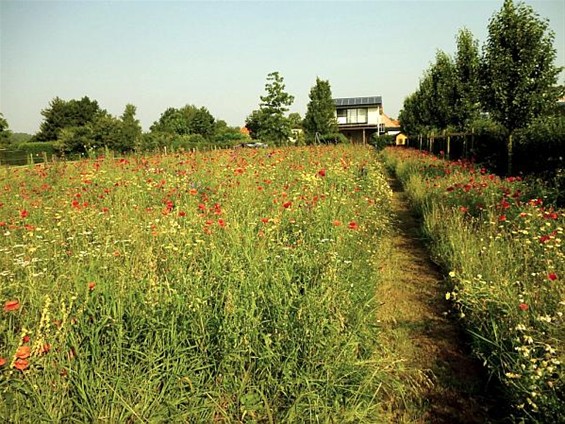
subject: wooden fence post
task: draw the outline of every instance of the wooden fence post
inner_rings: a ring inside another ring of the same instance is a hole
[[[471,146],[470,151],[472,152],[474,149],[474,128],[472,128],[471,135]]]

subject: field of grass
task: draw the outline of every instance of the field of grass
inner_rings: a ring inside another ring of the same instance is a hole
[[[401,180],[415,209],[422,215],[425,231],[431,242],[431,248],[437,261],[443,265],[451,280],[452,288],[445,296],[453,302],[462,324],[471,336],[474,352],[485,363],[500,382],[517,419],[544,423],[565,422],[565,374],[562,369],[565,358],[565,252],[563,246],[565,212],[552,207],[540,194],[519,178],[502,179],[470,164],[462,162],[450,162],[413,150],[388,148],[381,154],[386,164]]]
[[[375,399],[385,377],[380,358],[375,357],[375,288],[379,281],[377,251],[389,225],[391,191],[376,158],[370,148],[349,146],[258,150],[243,149],[119,159],[107,158],[3,169],[0,178],[0,404],[2,422],[379,422],[380,407]]]

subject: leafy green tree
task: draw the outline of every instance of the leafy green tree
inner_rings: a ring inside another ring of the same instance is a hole
[[[60,131],[64,128],[69,127],[79,127],[93,121],[95,117],[101,110],[96,100],[91,100],[86,96],[79,100],[74,100],[66,101],[56,97],[51,101],[48,108],[44,109],[41,113],[44,117],[44,121],[41,123],[39,132],[34,136],[34,141],[54,141],[58,140]]]
[[[153,132],[162,132],[183,135],[199,134],[207,139],[211,139],[215,132],[215,119],[205,107],[198,108],[193,105],[187,105],[180,109],[169,108],[163,113],[158,121],[153,124],[149,129]]]
[[[273,72],[267,75],[267,81],[265,87],[266,94],[260,97],[261,101],[260,108],[261,114],[259,115],[261,119],[258,130],[258,138],[277,144],[286,144],[291,136],[291,126],[289,120],[285,115],[294,100],[294,96],[288,94],[285,90],[284,78],[277,72]]]
[[[33,137],[33,135],[25,133],[21,133],[17,132],[18,133],[12,133],[10,137],[10,144],[12,144],[17,145],[17,144],[29,142]]]
[[[437,51],[435,62],[426,70],[417,91],[405,99],[404,106],[399,115],[401,126],[405,132],[412,135],[426,133],[432,131],[439,131],[458,126],[459,119],[457,114],[456,105],[458,100],[457,79],[457,73],[454,61],[448,54],[442,51]]]
[[[442,130],[458,125],[458,119],[455,108],[457,100],[457,86],[456,69],[453,59],[446,53],[439,50],[436,54],[436,60],[430,69],[429,74],[431,85],[431,97],[425,99],[428,105],[428,112],[431,117],[430,125],[437,130]]]
[[[127,104],[121,118],[121,143],[120,150],[133,150],[135,147],[140,145],[142,133],[142,129],[139,120],[135,118],[136,108],[133,104]]]
[[[457,51],[455,57],[456,87],[457,92],[454,111],[455,111],[456,118],[454,123],[458,130],[462,130],[469,127],[471,123],[479,117],[481,109],[480,96],[480,58],[478,41],[473,36],[472,32],[466,28],[460,30],[457,39]]]
[[[301,116],[298,112],[293,112],[288,115],[288,119],[291,127],[291,129],[303,129],[303,120]]]
[[[258,140],[261,127],[264,120],[264,112],[260,109],[258,109],[253,111],[246,119],[245,122],[245,126],[249,131],[251,139]]]
[[[218,145],[225,146],[234,146],[243,143],[248,142],[249,138],[246,134],[242,133],[240,127],[233,127],[229,126],[225,121],[221,120],[217,120],[215,126],[214,143]]]
[[[424,133],[421,123],[421,118],[419,114],[420,109],[418,107],[419,103],[419,99],[418,97],[419,91],[413,93],[406,97],[403,103],[403,107],[399,113],[399,121],[401,125],[402,131],[407,134],[414,135]]]
[[[91,145],[93,149],[105,148],[118,152],[130,150],[134,147],[127,142],[125,142],[122,131],[123,129],[123,125],[122,121],[108,113],[100,113],[93,121],[86,126],[91,132]]]
[[[419,87],[417,91],[407,97],[404,102],[403,108],[400,112],[399,119],[403,131],[407,134],[414,135],[427,133],[433,129],[434,101],[432,89],[432,80],[429,69],[420,81]]]
[[[482,97],[486,111],[488,111],[493,119],[503,125],[508,132],[508,173],[512,172],[512,137],[515,130],[525,127],[537,117],[541,116],[553,107],[560,94],[557,86],[557,78],[561,69],[555,66],[556,51],[553,45],[554,34],[549,28],[548,21],[543,19],[529,6],[523,3],[515,3],[511,0],[505,0],[501,10],[492,17],[488,26],[488,36],[483,54],[482,79],[485,83]]]
[[[193,106],[187,106],[189,111],[188,116],[190,116],[190,134],[198,134],[203,136],[206,140],[210,140],[214,136],[215,132],[215,118],[211,114],[206,107],[197,108]]]
[[[10,143],[11,131],[9,130],[9,126],[7,121],[4,117],[2,113],[0,113],[0,145],[6,145]]]
[[[316,78],[316,84],[311,88],[309,96],[310,100],[308,104],[304,120],[304,129],[306,133],[306,138],[310,141],[314,140],[317,133],[322,136],[330,135],[338,133],[338,126],[335,114],[335,105],[332,96],[331,87],[329,81]]]
[[[71,127],[67,126],[60,129],[58,139],[56,145],[57,150],[66,153],[86,153],[95,148],[92,130],[89,126],[83,126]]]
[[[170,133],[182,135],[185,134],[189,134],[189,130],[187,125],[179,109],[174,108],[170,107],[163,112],[160,117],[158,121],[154,122],[150,129],[151,132],[156,132]]]

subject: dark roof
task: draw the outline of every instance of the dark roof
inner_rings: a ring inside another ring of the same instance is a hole
[[[371,97],[363,97],[341,98],[333,99],[336,107],[340,107],[361,106],[378,105],[382,105],[382,96],[373,96]]]

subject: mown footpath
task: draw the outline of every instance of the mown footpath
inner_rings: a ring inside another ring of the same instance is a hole
[[[563,315],[565,311],[565,253],[563,247],[565,213],[551,206],[550,198],[518,177],[500,178],[472,164],[464,162],[451,162],[414,150],[386,148],[381,155],[386,165],[398,177],[407,192],[413,210],[422,216],[424,232],[429,239],[434,258],[444,269],[450,280],[445,296],[452,304],[462,325],[471,338],[473,352],[487,367],[490,373],[500,382],[506,401],[511,408],[510,419],[517,421],[548,423],[565,422],[565,379],[562,365],[565,358],[565,331]]]
[[[395,423],[478,424],[493,422],[504,415],[496,392],[490,387],[486,373],[479,360],[472,357],[466,338],[459,325],[449,315],[450,304],[445,300],[446,282],[439,267],[430,259],[428,250],[421,236],[420,219],[411,210],[406,193],[397,179],[392,176],[389,181],[393,190],[393,226],[387,242],[383,245],[381,264],[381,282],[377,288],[379,330],[378,335],[383,355],[389,358],[386,362],[391,364],[390,373],[396,375],[400,384],[389,395],[389,411],[391,415],[387,422]]]

